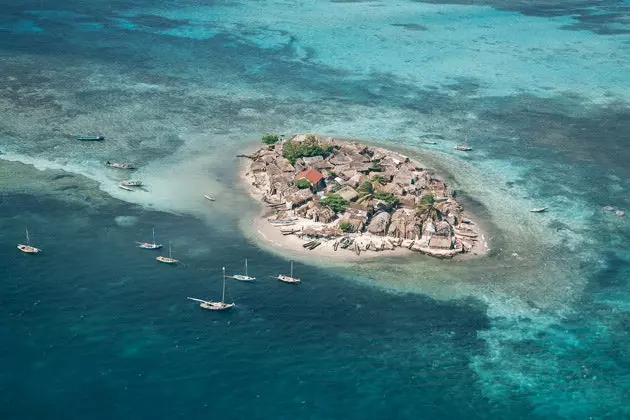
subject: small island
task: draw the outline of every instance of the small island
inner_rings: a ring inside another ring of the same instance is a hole
[[[328,249],[336,254],[341,253],[357,256],[367,252],[412,251],[440,258],[451,258],[459,254],[469,253],[477,255],[484,253],[486,245],[476,224],[467,217],[461,204],[456,201],[454,191],[427,169],[402,154],[385,149],[313,134],[298,134],[288,137],[269,134],[263,137],[264,146],[250,155],[238,155],[249,159],[242,174],[249,187],[250,194],[264,204],[265,210],[262,216],[265,225],[271,226],[285,237],[299,238],[300,250]],[[280,241],[270,240],[278,245]]]

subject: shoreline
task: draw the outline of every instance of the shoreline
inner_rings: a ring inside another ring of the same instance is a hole
[[[312,250],[303,246],[312,240],[292,234],[283,234],[280,226],[274,226],[267,219],[276,213],[264,201],[264,193],[254,185],[255,179],[249,172],[253,160],[248,155],[238,155],[251,160],[243,160],[238,166],[238,179],[250,197],[254,199],[259,208],[257,214],[248,218],[252,229],[252,238],[276,250],[286,252],[301,257],[309,257],[319,259],[326,259],[338,262],[354,262],[386,258],[407,257],[420,254],[440,259],[452,259],[463,260],[476,259],[487,255],[490,250],[485,230],[477,223],[473,223],[475,239],[470,241],[470,246],[465,252],[443,251],[418,247],[412,248],[414,241],[408,246],[409,240],[402,241],[386,235],[376,235],[366,232],[346,236],[352,236],[359,239],[362,244],[358,250],[352,249],[339,249],[340,237],[318,240],[319,244]],[[318,223],[304,217],[297,217],[288,230],[301,234],[306,227],[326,227],[325,223]],[[254,144],[244,149],[244,153],[263,150],[267,147]],[[393,153],[388,149],[376,146],[370,146],[373,150],[386,153]],[[352,143],[351,140],[334,138],[336,144]],[[370,242],[377,245],[365,245]]]

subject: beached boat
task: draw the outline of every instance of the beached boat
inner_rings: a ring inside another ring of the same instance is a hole
[[[79,141],[101,141],[105,140],[105,137],[103,136],[98,135],[96,136],[75,136],[75,139]]]
[[[107,161],[105,164],[106,166],[121,169],[135,169],[135,167],[133,164],[127,163],[123,163]]]
[[[138,180],[125,180],[121,182],[121,185],[128,186],[132,186],[130,187],[137,186],[142,186],[143,184],[143,182]]]
[[[210,201],[215,201],[215,199],[211,196],[207,194],[204,194],[204,198],[205,198]]]
[[[253,281],[257,278],[248,276],[248,266],[247,259],[245,259],[245,274],[243,275],[233,275],[228,277],[241,281]]]
[[[284,219],[268,219],[268,222],[276,226],[285,226],[294,225],[297,219],[298,218],[288,218]]]
[[[129,191],[133,191],[133,189],[132,188],[122,184],[118,184],[119,188]]]
[[[220,302],[203,300],[201,299],[188,297],[189,300],[195,301],[200,303],[200,307],[208,310],[219,311],[228,310],[234,307],[235,305],[234,303],[228,304],[230,303],[225,303],[225,294],[226,282],[225,267],[223,267],[223,285],[222,298]]]
[[[290,276],[283,275],[281,274],[276,277],[279,280],[286,283],[294,284],[298,284],[302,281],[300,279],[296,278],[293,277],[293,261],[291,261]]]
[[[160,256],[156,257],[156,260],[163,263],[170,264],[176,264],[180,261],[172,258],[172,250],[170,240],[169,242],[169,257]]]
[[[34,247],[30,245],[30,239],[28,231],[28,229],[26,229],[26,244],[18,244],[17,247],[20,251],[31,254],[36,254],[42,251],[41,249]]]
[[[141,242],[135,242],[137,243],[139,248],[148,249],[153,250],[162,248],[162,244],[157,244],[155,240],[155,231],[153,227],[153,243]]]
[[[534,208],[530,209],[530,212],[541,213],[541,212],[545,212],[547,209],[547,207],[542,207],[540,208]]]

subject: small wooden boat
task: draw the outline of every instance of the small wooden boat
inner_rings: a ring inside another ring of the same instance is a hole
[[[107,161],[105,164],[106,166],[114,168],[123,169],[127,169],[132,170],[130,169],[135,169],[135,167],[134,165],[129,163],[125,163],[113,162]]]
[[[256,277],[252,277],[248,276],[248,268],[247,259],[245,259],[245,274],[243,275],[235,275],[229,276],[232,278],[241,281],[254,281]]]
[[[530,209],[530,212],[541,213],[541,212],[545,212],[547,209],[547,207],[542,207],[540,208],[534,208]]]
[[[431,144],[434,145],[438,143],[434,141],[425,141],[427,140],[423,141],[423,143],[427,144]]]
[[[118,184],[119,188],[129,191],[133,191],[133,189],[132,188],[122,184]]]
[[[293,277],[293,261],[291,261],[291,263],[290,276],[283,275],[281,274],[276,277],[279,280],[286,283],[294,284],[298,284],[302,281],[300,279],[296,278]]]
[[[156,257],[156,260],[163,263],[170,264],[176,264],[180,261],[172,258],[172,250],[170,241],[169,243],[169,257],[160,256]]]
[[[225,278],[226,280],[225,271],[225,267],[223,267],[223,287],[222,298],[220,302],[212,301],[208,301],[200,299],[188,297],[189,300],[195,301],[200,303],[200,307],[208,310],[219,311],[228,310],[234,307],[235,305],[234,303],[228,304],[230,303],[225,303],[225,289],[226,285]]]
[[[105,137],[100,135],[96,135],[98,136],[75,136],[75,139],[79,141],[101,141],[105,140]]]
[[[204,198],[205,198],[210,201],[215,201],[215,199],[211,196],[207,194],[204,194]]]
[[[142,186],[143,184],[143,182],[138,180],[125,180],[121,182],[121,185],[128,186]]]
[[[155,232],[153,227],[153,243],[141,242],[135,242],[137,243],[139,248],[148,249],[153,250],[162,248],[162,244],[157,244],[155,240]]]
[[[41,249],[34,247],[30,245],[30,239],[28,231],[28,229],[26,229],[26,245],[24,244],[18,244],[17,247],[21,252],[32,254],[36,254],[42,251]]]
[[[268,222],[275,226],[287,226],[294,225],[296,220],[298,219],[294,218],[288,218],[286,219],[268,219]]]

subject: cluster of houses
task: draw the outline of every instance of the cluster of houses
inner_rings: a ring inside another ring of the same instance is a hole
[[[321,238],[340,241],[349,238],[354,239],[354,246],[348,248],[358,252],[365,250],[381,250],[404,247],[427,254],[449,258],[458,253],[470,251],[474,247],[478,234],[473,223],[464,216],[462,207],[454,198],[452,190],[429,171],[401,154],[383,149],[311,134],[297,134],[288,139],[262,148],[252,155],[247,176],[253,187],[263,196],[263,200],[276,214],[274,220],[287,221],[286,225],[292,225],[292,220],[310,221],[297,227],[283,227],[284,232],[295,234],[310,240]],[[299,144],[318,144],[331,151],[327,156],[300,157],[292,162],[283,156],[287,140]],[[336,212],[321,199],[337,194],[347,202],[345,208]],[[422,200],[422,196],[431,196],[430,200]],[[370,188],[365,188],[366,181],[370,184]]]

